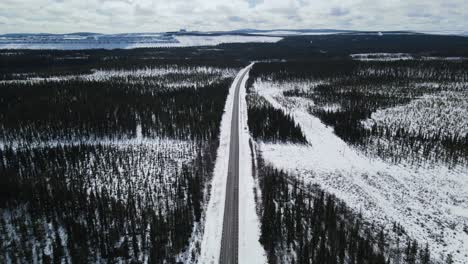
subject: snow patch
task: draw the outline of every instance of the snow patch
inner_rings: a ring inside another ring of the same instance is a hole
[[[365,61],[391,61],[406,60],[410,60],[415,58],[409,54],[405,53],[361,53],[359,54],[350,54],[351,58],[356,60]]]
[[[222,35],[218,36],[176,36],[175,39],[179,42],[177,43],[171,44],[165,47],[178,47],[201,46],[214,46],[225,43],[274,43],[279,41],[283,38],[279,37],[261,36],[250,36],[228,35]]]

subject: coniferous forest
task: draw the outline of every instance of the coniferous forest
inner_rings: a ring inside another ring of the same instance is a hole
[[[307,142],[299,126],[295,124],[293,118],[289,116],[282,111],[274,108],[262,98],[254,94],[249,94],[247,98],[248,102],[248,115],[249,117],[248,121],[249,131],[255,139],[273,142],[280,142],[287,143],[285,142],[299,143],[303,144]]]
[[[191,62],[172,60],[167,62],[113,58],[109,65],[104,58],[89,65],[59,63],[50,68],[46,68],[24,65],[24,60],[32,60],[41,66],[50,58],[19,56],[9,68],[3,68],[3,79],[0,83],[0,143],[0,213],[1,217],[0,232],[0,262],[38,263],[171,263],[195,260],[199,251],[199,235],[202,231],[203,212],[207,199],[218,143],[220,121],[229,87],[237,70],[236,65],[219,67],[217,62]],[[198,247],[188,248],[190,242]],[[55,58],[61,58],[60,51]]]
[[[285,172],[266,164],[259,154],[258,159],[258,176],[262,194],[263,206],[261,210],[261,236],[260,240],[267,252],[269,263],[383,263],[432,263],[429,249],[424,245],[420,245],[405,234],[405,230],[395,222],[392,230],[398,234],[396,245],[389,241],[388,234],[377,226],[365,222],[360,215],[352,211],[341,201],[332,195],[325,192],[315,185],[306,185],[295,177],[292,177]]]

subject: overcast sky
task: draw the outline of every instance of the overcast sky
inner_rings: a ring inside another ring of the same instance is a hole
[[[87,32],[113,33],[124,32],[157,32],[177,30],[183,28],[190,30],[225,30],[245,28],[272,29],[277,28],[289,28],[316,29],[323,28],[369,30],[375,30],[464,31],[468,30],[468,0],[376,0],[208,0],[0,0],[0,33],[36,33],[41,32],[54,33]]]

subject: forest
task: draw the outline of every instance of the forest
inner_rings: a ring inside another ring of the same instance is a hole
[[[365,222],[360,215],[349,209],[347,205],[331,194],[325,192],[316,185],[307,185],[300,181],[300,177],[292,176],[265,163],[260,154],[258,157],[257,168],[263,204],[261,208],[261,236],[260,241],[266,250],[269,263],[375,263],[431,263],[431,256],[427,245],[418,245],[417,241],[411,239],[399,224],[393,222],[393,231],[397,235],[396,241],[392,241],[384,229],[371,223]]]
[[[200,236],[203,232],[202,221],[218,145],[219,127],[227,94],[237,68],[217,67],[217,62],[162,61],[145,64],[143,59],[136,63],[123,57],[116,57],[108,66],[96,64],[86,65],[64,63],[63,69],[55,64],[50,69],[40,67],[48,58],[28,66],[21,75],[4,72],[20,70],[14,66],[3,69],[3,79],[0,83],[0,144],[0,262],[45,263],[112,263],[116,262],[135,263],[170,263],[194,261],[199,253]],[[29,57],[20,56],[17,60],[19,68]]]
[[[293,118],[287,115],[280,110],[276,109],[273,107],[261,97],[252,93],[247,95],[248,115],[248,122],[249,130],[254,139],[269,142],[273,142],[284,143],[288,142],[292,143],[305,144],[307,141],[300,128],[296,123],[295,125]]]
[[[137,124],[141,124],[143,136],[155,136],[188,139],[207,137],[214,140],[219,129],[212,114],[222,110],[224,105],[221,99],[227,96],[227,88],[233,79],[226,78],[200,88],[188,86],[181,89],[168,88],[167,84],[153,84],[146,81],[135,83],[126,80],[84,81],[80,80],[60,81],[47,81],[35,83],[26,83],[0,84],[1,93],[0,100],[6,102],[0,106],[1,111],[2,127],[0,139],[6,142],[18,141],[51,140],[59,140],[88,139],[108,137],[113,138],[130,138],[135,136]],[[208,95],[218,100],[205,100]],[[184,77],[179,75],[180,80]],[[209,79],[218,79],[213,77]]]

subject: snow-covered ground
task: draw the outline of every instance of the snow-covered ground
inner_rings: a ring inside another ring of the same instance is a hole
[[[259,241],[260,235],[260,221],[256,211],[256,204],[254,191],[255,183],[252,173],[252,151],[249,145],[250,134],[248,128],[248,120],[246,96],[246,83],[249,77],[247,73],[241,84],[239,108],[240,113],[239,118],[240,126],[239,124],[240,134],[239,139],[240,149],[239,190],[239,257],[238,259],[239,263],[267,263],[265,251]]]
[[[111,35],[95,34],[93,35],[76,37],[64,35],[32,35],[4,36],[0,39],[0,49],[48,49],[71,50],[98,49],[127,49],[140,48],[163,47],[179,47],[202,46],[213,46],[224,43],[253,43],[276,42],[282,39],[281,37],[263,36],[233,35],[181,35],[159,34],[121,34]]]
[[[131,76],[144,77],[157,77],[166,75],[171,74],[183,74],[187,75],[192,74],[202,74],[219,75],[223,77],[230,77],[234,76],[238,72],[234,69],[224,68],[219,68],[203,66],[189,67],[183,67],[171,65],[168,65],[164,67],[154,68],[147,68],[131,70],[97,70],[93,73],[89,75],[84,75],[82,78],[92,80],[104,80],[109,79],[115,77],[122,77],[122,78]]]
[[[232,111],[234,100],[234,91],[235,83],[239,81],[241,75],[239,72],[231,86],[227,98],[221,122],[219,145],[217,152],[217,156],[211,184],[210,197],[207,207],[204,211],[206,211],[204,231],[201,247],[201,252],[199,260],[199,263],[218,263],[221,244],[225,196],[228,168],[228,161],[230,146],[229,142],[230,142],[231,131],[230,126],[232,118]]]
[[[251,160],[250,149],[248,145],[248,131],[244,131],[247,126],[247,114],[245,98],[245,84],[247,77],[242,80],[240,78],[244,72],[250,69],[250,65],[238,73],[230,89],[227,99],[221,123],[220,134],[220,141],[211,186],[210,200],[206,209],[206,215],[203,239],[201,245],[201,255],[199,259],[199,263],[218,263],[220,254],[224,211],[230,147],[231,125],[234,99],[234,90],[237,82],[242,82],[241,92],[240,113],[240,127],[242,131],[240,135],[240,153],[241,157],[240,164],[243,164],[239,171],[239,179],[241,188],[239,188],[239,263],[265,263],[264,251],[259,242],[260,228],[260,224],[256,214],[254,196],[254,182],[251,172]]]
[[[468,134],[468,95],[464,92],[440,92],[442,93],[424,95],[423,97],[412,101],[408,104],[385,109],[378,110],[372,114],[370,119],[363,121],[364,126],[371,127],[374,123],[378,126],[385,126],[395,130],[403,126],[406,131],[415,135],[419,133],[426,135],[434,135],[439,133],[442,136],[464,136]]]
[[[176,36],[175,39],[179,42],[174,44],[166,45],[161,45],[164,47],[178,47],[201,46],[213,46],[224,43],[272,43],[280,41],[282,39],[281,37],[259,36],[250,36],[228,35],[221,35],[219,36]]]
[[[181,171],[184,164],[189,164],[196,156],[198,147],[196,142],[168,139],[149,139],[142,137],[140,132],[135,138],[126,140],[113,140],[107,139],[87,141],[54,141],[31,144],[24,146],[13,146],[15,151],[24,151],[34,153],[40,153],[39,149],[61,147],[54,151],[59,151],[64,159],[69,158],[70,152],[63,150],[63,147],[80,147],[80,163],[69,162],[62,165],[63,175],[77,175],[84,179],[84,187],[90,192],[99,192],[104,191],[110,196],[121,202],[127,202],[132,197],[128,193],[137,194],[139,203],[145,203],[149,201],[157,201],[153,205],[155,210],[163,213],[175,207],[175,202],[172,195],[167,195],[178,180],[177,173]],[[54,226],[58,231],[66,259],[71,262],[68,245],[68,235],[62,223],[52,225],[51,220],[44,217],[32,216],[25,205],[20,205],[15,210],[0,208],[0,220],[3,226],[2,231],[2,250],[5,245],[17,244],[21,241],[27,241],[20,245],[30,246],[35,264],[41,251],[46,255],[51,255],[57,249],[53,247],[53,241],[57,242],[54,236]],[[47,238],[42,246],[35,236],[25,237],[25,230],[31,230],[33,225],[43,226]],[[19,167],[19,174],[30,172],[30,166],[41,167],[31,154],[28,166]],[[11,262],[8,259],[9,253],[5,253],[7,257],[6,263],[16,263],[15,258],[20,262],[26,259],[20,256],[14,256]],[[0,166],[5,166],[5,160],[0,159]],[[21,219],[22,227],[18,226],[18,219]],[[0,141],[0,151],[5,146]],[[195,231],[199,223],[195,222]],[[191,247],[187,252],[191,253],[193,249]],[[142,213],[136,209],[137,215]],[[166,197],[163,203],[161,197]],[[123,187],[127,191],[121,191]],[[105,262],[102,260],[95,263]]]
[[[414,57],[413,55],[406,53],[360,53],[358,54],[350,54],[351,58],[355,60],[366,61],[387,61],[410,60],[416,59],[429,60],[436,60],[457,61],[462,61],[468,59],[464,57],[446,57],[430,56]]]
[[[197,146],[196,142],[163,138],[145,138],[138,134],[135,138],[122,140],[108,139],[103,139],[75,141],[37,141],[26,144],[16,144],[12,142],[5,143],[0,141],[0,150],[4,150],[6,146],[16,151],[31,151],[45,148],[68,147],[88,147],[100,146],[102,149],[96,152],[83,154],[83,166],[77,168],[72,166],[64,168],[66,172],[65,175],[70,175],[77,169],[83,177],[91,179],[88,186],[89,190],[100,190],[104,185],[115,198],[125,201],[127,198],[126,193],[113,193],[119,186],[123,182],[132,186],[138,190],[145,190],[148,186],[152,188],[152,195],[156,198],[164,194],[165,185],[169,186],[177,180],[174,176],[177,171],[181,171],[182,165],[190,162],[195,158],[197,151]],[[121,159],[118,164],[118,173],[114,174],[109,173],[113,168],[113,162],[102,158],[107,155],[114,155],[117,157],[126,155],[132,157],[132,159]],[[137,193],[143,198],[144,191]],[[153,177],[153,175],[159,175],[159,178]],[[1,160],[0,164],[5,161]]]
[[[409,54],[405,53],[362,53],[358,54],[350,54],[351,57],[356,60],[365,61],[390,61],[405,60],[409,60],[413,59],[413,56]]]
[[[422,59],[425,60],[438,60],[455,61],[460,61],[467,60],[468,58],[464,57],[445,57],[429,56],[423,56]]]
[[[202,66],[186,67],[182,67],[174,65],[167,65],[163,67],[157,67],[126,70],[107,70],[99,69],[95,70],[90,74],[43,77],[37,77],[31,74],[17,74],[17,79],[0,81],[0,84],[5,83],[34,83],[47,81],[48,82],[59,82],[69,80],[94,81],[107,81],[114,78],[123,79],[128,83],[138,83],[145,82],[145,84],[162,85],[169,88],[192,87],[199,87],[207,85],[221,79],[234,77],[237,73],[237,69],[229,68],[222,68]],[[169,77],[175,75],[184,75],[184,78],[179,78]],[[156,78],[158,77],[167,77],[169,78]],[[200,78],[202,76],[207,78]]]
[[[396,165],[388,163],[374,157],[370,158],[352,147],[335,135],[332,128],[325,125],[317,118],[309,114],[307,108],[314,103],[307,99],[291,97],[285,98],[282,94],[281,85],[264,81],[258,81],[253,85],[256,91],[275,107],[291,114],[302,129],[310,145],[274,144],[260,143],[260,149],[265,160],[278,168],[286,170],[309,183],[319,184],[324,190],[334,194],[357,212],[361,212],[364,218],[371,222],[374,221],[390,229],[394,221],[400,223],[410,235],[420,243],[428,243],[433,257],[441,260],[441,255],[453,254],[454,263],[468,263],[468,235],[467,231],[468,221],[468,167],[461,165],[451,168],[441,165],[433,167],[416,167],[404,163]]]

